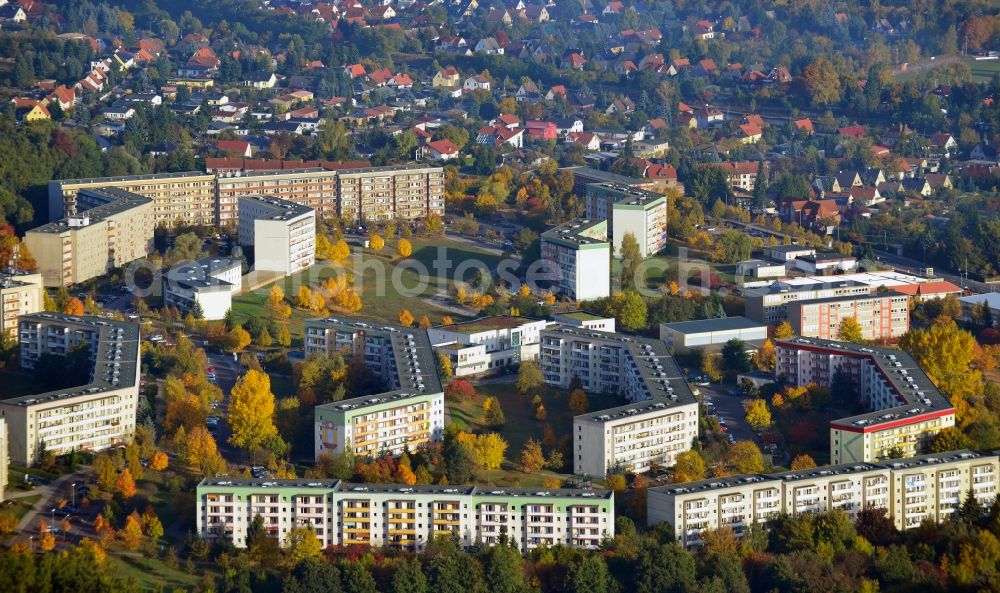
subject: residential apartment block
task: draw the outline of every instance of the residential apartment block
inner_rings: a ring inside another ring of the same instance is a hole
[[[351,224],[394,219],[412,220],[426,217],[430,214],[444,215],[444,173],[442,167],[415,165],[339,168],[319,161],[299,164],[300,168],[283,168],[291,163],[274,160],[274,169],[249,168],[236,170],[230,167],[210,168],[210,172],[191,172],[68,180],[54,180],[49,183],[49,201],[50,221],[77,214],[83,209],[77,194],[83,189],[117,188],[152,198],[155,225],[203,225],[235,226],[238,222],[238,199],[244,196],[270,195],[312,208],[327,220],[338,217]],[[267,167],[267,163],[254,161]]]
[[[436,368],[434,353],[424,330],[371,324],[349,319],[319,318],[305,322],[305,353],[306,357],[319,353],[340,353],[346,358],[363,357],[365,366],[384,382],[386,391],[372,396],[364,396],[317,406],[314,411],[315,427],[315,455],[326,452],[337,454],[349,450],[360,457],[373,457],[385,452],[395,455],[442,438],[444,426],[444,396]]]
[[[484,489],[471,486],[407,486],[395,484],[355,484],[332,480],[261,480],[206,478],[197,487],[196,526],[200,535],[208,539],[227,538],[237,547],[246,547],[248,532],[255,517],[260,516],[268,533],[284,544],[288,532],[295,527],[312,527],[323,546],[367,545],[417,551],[438,537],[455,538],[463,547],[498,544],[502,536],[509,538],[523,552],[542,546],[560,545],[596,549],[604,539],[614,537],[614,507],[613,492],[605,490]]]
[[[909,330],[909,296],[900,293],[890,292],[879,292],[864,296],[843,296],[809,300],[792,301],[786,304],[787,319],[796,335],[824,339],[838,339],[841,322],[848,318],[855,318],[859,323],[863,337],[867,340],[900,337]]]
[[[94,368],[90,384],[0,401],[0,416],[6,423],[10,459],[21,466],[35,463],[42,448],[57,454],[64,454],[74,450],[95,451],[126,443],[134,433],[139,389],[139,324],[113,321],[94,317],[79,317],[53,313],[37,313],[20,318],[20,358],[23,369],[33,369],[41,353],[63,354],[82,345],[88,349]]]
[[[105,274],[110,270],[146,256],[152,249],[154,228],[153,201],[146,197],[115,188],[81,189],[76,196],[81,211],[77,214],[30,230],[25,234],[25,243],[37,262],[45,286],[67,286],[85,281]]]
[[[644,472],[655,466],[671,466],[679,454],[690,449],[698,433],[698,404],[675,361],[660,341],[562,326],[542,330],[540,364],[545,383],[566,389],[577,378],[586,392],[619,394],[628,400],[629,404],[576,416],[573,423],[573,473],[601,477],[612,471]]]
[[[219,227],[235,227],[238,223],[240,198],[247,196],[270,196],[311,208],[323,219],[334,219],[339,216],[336,172],[318,168],[309,168],[294,170],[258,171],[242,173],[217,172],[218,222]]]
[[[649,525],[665,522],[672,526],[678,542],[686,546],[703,545],[705,532],[727,527],[740,537],[752,523],[763,525],[780,513],[795,515],[841,510],[853,519],[864,508],[885,509],[898,530],[913,528],[925,521],[940,523],[957,511],[970,491],[979,503],[988,508],[996,498],[1000,458],[995,455],[982,455],[964,450],[892,460],[880,463],[857,463],[827,466],[775,474],[748,474],[652,488],[647,491],[647,521]]]
[[[204,320],[219,320],[224,318],[232,303],[232,295],[241,291],[242,282],[242,261],[224,258],[210,257],[176,266],[166,271],[163,276],[163,297],[165,305],[171,305],[185,313],[191,311],[196,302],[201,307]]]
[[[553,266],[560,277],[554,288],[577,300],[587,300],[610,296],[610,262],[611,254],[610,245],[607,239],[607,226],[605,221],[580,220],[568,222],[543,232],[541,236],[541,259]]]
[[[427,329],[428,338],[436,351],[449,357],[454,376],[459,377],[492,373],[514,368],[525,360],[537,360],[539,352],[540,333],[548,323],[543,320],[536,320],[513,316],[497,316],[477,319],[472,321]]]
[[[583,311],[572,311],[563,313],[554,313],[552,316],[553,321],[562,325],[582,329],[609,332],[615,332],[616,328],[616,319],[613,317],[605,317]]]
[[[0,333],[16,342],[18,338],[18,320],[20,316],[38,312],[43,310],[43,293],[42,276],[38,273],[22,273],[9,269],[7,273],[0,273]]]
[[[592,183],[587,186],[585,198],[586,218],[593,220],[607,219],[607,233],[611,238],[615,253],[620,255],[622,240],[627,233],[632,233],[639,245],[642,258],[661,252],[666,247],[667,205],[666,196],[651,191],[613,183]]]
[[[254,270],[276,272],[289,275],[309,267],[315,263],[316,238],[316,215],[312,208],[277,198],[244,196],[239,199],[238,241],[241,246],[254,248]]]
[[[415,165],[405,165],[390,167],[375,167],[339,170],[337,177],[340,218],[355,223],[394,220],[413,220],[426,217],[430,214],[444,215],[444,173],[442,167]]]
[[[65,217],[75,217],[85,210],[84,199],[77,195],[84,189],[103,190],[114,188],[149,198],[153,201],[152,213],[155,225],[203,225],[210,226],[216,224],[216,201],[215,176],[197,171],[187,172],[50,181],[48,187],[50,223]]]
[[[924,452],[935,435],[942,430],[955,425],[955,411],[948,399],[937,389],[912,357],[904,351],[861,346],[850,343],[801,338],[776,342],[777,358],[776,375],[792,385],[801,386],[812,384],[830,387],[838,373],[850,381],[862,402],[872,412],[830,422],[831,463],[875,462],[891,456],[914,455]]]

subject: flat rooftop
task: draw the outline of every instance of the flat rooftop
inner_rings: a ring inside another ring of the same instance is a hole
[[[541,236],[543,240],[569,247],[576,248],[586,245],[610,245],[607,239],[607,220],[600,220],[581,219],[570,221],[543,232]]]
[[[606,317],[583,311],[572,311],[574,312],[562,313],[553,315],[554,318],[564,318],[582,322],[591,321],[597,321],[607,319]]]
[[[373,324],[349,318],[338,318],[331,317],[311,319],[305,322],[305,329],[316,327],[354,333],[363,332],[366,337],[378,337],[390,342],[396,369],[396,377],[388,379],[400,385],[399,389],[372,395],[362,396],[321,405],[317,409],[345,411],[411,398],[441,393],[443,389],[437,373],[436,359],[425,330],[391,325]]]
[[[611,183],[628,186],[640,186],[650,184],[649,180],[634,178],[584,166],[568,166],[560,169],[573,173],[575,177],[581,181],[588,183]]]
[[[897,459],[880,462],[843,464],[770,474],[747,474],[715,478],[686,483],[652,487],[651,491],[672,495],[698,494],[714,490],[756,485],[776,487],[783,482],[829,478],[879,470],[903,470],[916,467],[946,464],[964,460],[995,458],[995,456],[984,456],[969,450],[959,450],[940,454],[928,454],[907,458]]]
[[[82,189],[79,193],[90,195],[106,202],[104,204],[79,212],[75,216],[63,218],[57,221],[48,223],[30,230],[27,232],[48,233],[60,233],[70,230],[82,228],[101,222],[110,217],[143,205],[152,203],[152,199],[117,188],[107,187]],[[82,224],[86,218],[88,224]]]
[[[874,292],[856,295],[846,295],[796,301],[788,303],[789,307],[797,305],[802,306],[814,304],[841,302],[850,302],[862,300],[872,300],[890,297],[904,297],[909,298],[905,294],[893,291],[885,291],[881,292]]]
[[[240,196],[240,203],[251,202],[256,205],[264,208],[267,212],[268,220],[281,221],[285,221],[293,219],[303,215],[313,213],[313,209],[307,206],[272,196]],[[263,220],[263,217],[258,216],[255,220]]]
[[[760,323],[741,316],[687,321],[683,322],[664,323],[660,326],[683,334],[692,334],[722,331],[728,331],[759,328],[765,328],[766,324]]]
[[[164,173],[121,176],[90,178],[71,179],[53,180],[49,183],[61,186],[66,185],[111,184],[115,183],[157,180],[169,180],[190,177],[212,177],[212,175],[199,171],[187,171],[183,172]]]
[[[495,330],[507,330],[519,327],[523,325],[540,321],[535,319],[515,316],[490,316],[467,321],[433,328],[439,330],[460,333],[476,333]]]
[[[643,206],[666,199],[664,195],[629,185],[618,183],[611,183],[604,182],[588,184],[587,190],[589,194],[591,190],[613,195],[615,204]]]
[[[139,324],[122,322],[97,317],[75,316],[58,313],[36,313],[20,316],[19,325],[24,322],[36,323],[43,327],[60,327],[72,331],[97,332],[97,352],[90,352],[94,362],[91,382],[81,386],[3,400],[0,404],[26,407],[97,394],[130,387],[137,387],[137,373],[139,361],[140,339]]]
[[[612,500],[614,491],[603,489],[591,489],[497,488],[460,485],[416,485],[353,483],[335,480],[287,479],[253,479],[217,477],[204,479],[198,484],[197,489],[210,488],[279,488],[302,489],[320,489],[348,494],[399,494],[403,495],[418,494],[500,497],[540,497]]]
[[[837,261],[854,261],[857,259],[853,256],[830,252],[824,252],[822,253],[818,253],[811,255],[798,256],[796,259],[811,263]]]
[[[624,348],[644,383],[644,397],[639,401],[608,409],[590,412],[576,417],[597,422],[606,422],[697,402],[673,357],[667,349],[665,343],[659,340],[558,325],[542,331],[542,349],[545,337],[560,337],[566,339],[577,339],[613,347]]]
[[[866,359],[875,365],[881,375],[892,387],[897,397],[897,406],[833,421],[830,426],[855,431],[913,419],[930,414],[953,410],[951,403],[936,387],[911,355],[901,350],[873,347],[844,342],[807,338],[795,338],[788,340],[775,341],[776,348],[791,348]]]
[[[217,257],[208,257],[168,269],[163,280],[169,284],[189,289],[226,288],[233,286],[230,282],[219,279],[216,275],[241,267],[243,263],[239,260]]]

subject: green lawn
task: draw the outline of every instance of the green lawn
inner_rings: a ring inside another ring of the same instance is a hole
[[[451,422],[470,432],[489,432],[495,430],[482,424],[482,403],[486,396],[496,396],[505,415],[505,424],[499,431],[509,445],[506,456],[508,460],[516,460],[529,437],[542,441],[545,426],[550,425],[558,442],[571,437],[573,414],[568,408],[568,393],[564,390],[547,386],[537,391],[546,410],[546,421],[536,420],[532,400],[535,393],[526,396],[518,393],[511,377],[511,383],[496,383],[476,386],[477,396],[475,400],[447,401]],[[540,486],[544,479],[551,477],[566,479],[572,475],[572,460],[567,458],[563,473],[544,471],[532,475],[525,474],[511,465],[499,470],[485,472],[480,477],[480,481],[503,485]],[[589,394],[590,410],[600,410],[624,404],[625,400],[616,396]],[[543,445],[546,455],[550,448]]]
[[[218,565],[211,563],[197,563],[192,574],[188,574],[184,569],[184,562],[181,562],[179,569],[171,569],[161,560],[129,555],[117,555],[112,552],[117,561],[115,565],[117,576],[124,579],[133,579],[143,590],[152,591],[168,591],[178,588],[182,590],[192,590],[206,572],[216,575],[220,572]]]
[[[465,320],[463,316],[450,313],[428,303],[422,299],[435,294],[440,290],[450,291],[454,285],[454,273],[461,264],[473,260],[482,261],[490,270],[494,270],[500,260],[499,256],[462,243],[446,239],[412,239],[413,255],[402,263],[393,257],[395,253],[395,241],[386,246],[381,255],[352,246],[352,255],[340,269],[321,263],[308,270],[279,281],[288,298],[294,298],[301,284],[319,285],[322,281],[339,273],[346,272],[362,278],[360,295],[365,306],[356,316],[384,322],[396,323],[401,309],[407,309],[418,319],[425,315],[438,324],[443,316],[449,315],[456,321]],[[242,294],[233,299],[233,311],[242,318],[253,316],[270,318],[266,303],[271,284],[251,292]],[[316,314],[294,308],[288,329],[295,338],[301,337],[303,322]],[[434,267],[440,252],[448,260],[447,264]],[[462,280],[469,281],[474,272],[470,269],[464,271]],[[353,253],[362,253],[361,262],[358,266]],[[416,295],[404,294],[412,290]]]
[[[988,61],[969,61],[973,81],[977,83],[991,81],[994,76],[1000,73],[1000,60],[990,60]]]
[[[30,495],[32,496],[21,497],[13,499],[15,502],[9,506],[0,509],[0,512],[11,513],[19,520],[41,500],[41,495]]]

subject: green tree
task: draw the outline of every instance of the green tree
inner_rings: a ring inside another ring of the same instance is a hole
[[[642,548],[636,561],[633,576],[635,593],[687,593],[695,590],[696,568],[693,556],[674,542],[663,544],[648,541]]]
[[[639,266],[642,262],[641,249],[633,232],[626,232],[622,239],[620,249],[620,255],[622,259],[622,265],[620,279],[621,290],[636,290],[637,284],[641,285],[645,282],[640,282],[637,276]],[[642,289],[646,286],[640,286]]]
[[[578,561],[569,565],[564,582],[564,593],[603,593],[613,590],[614,582],[603,557],[597,554],[586,554]]]
[[[391,583],[391,593],[428,593],[428,583],[419,561],[414,558],[409,559],[403,559],[397,563],[395,572],[393,575]]]
[[[646,327],[648,316],[648,308],[646,302],[638,292],[632,291],[626,291],[615,294],[608,299],[605,309],[605,314],[614,317],[619,325],[627,331],[634,331]]]
[[[483,576],[487,591],[491,593],[529,593],[532,589],[525,580],[522,557],[518,551],[508,546],[485,546],[478,555],[483,568]]]
[[[350,562],[344,561],[339,566],[342,577],[343,593],[376,593],[377,589],[375,581],[367,567],[357,562]]]
[[[175,237],[173,247],[169,250],[168,257],[174,261],[181,261],[198,259],[202,253],[202,242],[198,235],[193,232],[186,232]]]
[[[954,427],[949,427],[942,430],[935,435],[930,445],[930,453],[940,453],[970,448],[972,444],[970,440],[958,429]]]
[[[747,347],[746,343],[736,337],[726,342],[721,349],[721,354],[723,366],[730,378],[735,378],[735,375],[749,371],[751,368],[751,361],[749,356],[746,351]]]

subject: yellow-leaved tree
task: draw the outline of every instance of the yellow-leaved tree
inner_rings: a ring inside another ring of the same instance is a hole
[[[764,429],[771,425],[772,419],[771,414],[767,407],[765,400],[760,398],[756,398],[749,401],[745,407],[745,412],[746,420],[753,430],[759,431]]]
[[[403,258],[406,258],[412,255],[412,245],[409,240],[404,239],[400,239],[397,243],[396,249],[399,256]]]
[[[958,328],[954,320],[945,318],[940,318],[927,329],[913,329],[903,336],[899,345],[914,357],[932,381],[951,401],[956,410],[956,416],[963,427],[975,419],[975,409],[968,400],[982,395],[984,389],[982,373],[973,365],[980,353],[980,348],[972,334]]]
[[[374,234],[371,238],[369,242],[369,246],[372,251],[379,252],[384,248],[385,244],[384,240],[380,235]]]
[[[407,328],[413,325],[414,319],[413,315],[406,309],[400,312],[398,319],[400,324]]]
[[[256,370],[250,370],[239,378],[232,390],[228,418],[228,422],[231,428],[231,435],[229,441],[232,445],[246,449],[258,447],[278,434],[274,423],[275,397],[270,388],[270,379],[267,374]]]
[[[676,457],[675,462],[672,481],[675,483],[682,483],[704,479],[707,475],[707,470],[704,460],[698,452],[690,450],[682,453]]]

